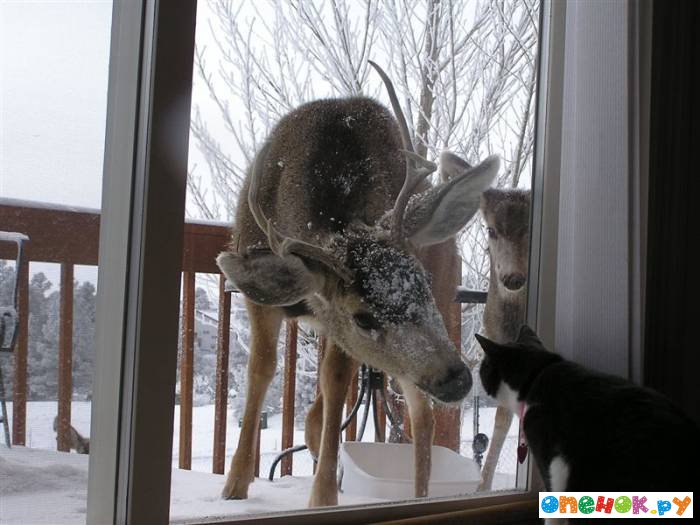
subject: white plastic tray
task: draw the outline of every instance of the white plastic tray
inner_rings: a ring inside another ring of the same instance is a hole
[[[340,461],[342,469],[342,491],[349,494],[394,500],[414,498],[414,458],[413,445],[405,444],[346,442],[341,444],[340,453]],[[429,496],[443,496],[464,494],[476,491],[480,478],[480,469],[474,461],[462,456],[447,448],[433,445],[431,477],[429,484]]]

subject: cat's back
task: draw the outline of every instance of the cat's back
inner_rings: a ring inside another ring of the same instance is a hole
[[[621,378],[588,370],[570,362],[562,361],[549,366],[535,379],[527,397],[528,404],[542,406],[550,419],[549,431],[555,434],[556,447],[570,465],[572,482],[580,489],[595,489],[627,490],[637,488],[647,490],[672,487],[679,488],[695,478],[692,465],[700,463],[697,445],[700,441],[700,431],[695,423],[664,396],[652,390],[640,387]]]
[[[639,386],[623,378],[590,370],[568,361],[560,361],[544,369],[534,381],[528,397],[535,403],[545,403],[555,407],[562,412],[561,417],[571,417],[574,421],[584,425],[594,420],[600,422],[609,421],[613,423],[621,424],[628,420],[640,424],[645,421],[651,424],[657,424],[662,421],[670,424],[674,422],[682,426],[687,426],[698,432],[697,426],[665,396],[651,389]],[[590,417],[581,417],[587,413]]]

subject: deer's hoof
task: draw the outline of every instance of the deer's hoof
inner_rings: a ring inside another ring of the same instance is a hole
[[[337,491],[329,492],[324,491],[320,493],[316,493],[316,491],[313,491],[309,502],[309,507],[311,508],[333,506],[338,506],[338,496]]]
[[[476,492],[481,492],[490,491],[491,489],[491,482],[486,480],[482,479],[477,487]]]
[[[222,498],[228,500],[242,500],[248,498],[248,488],[252,480],[245,480],[238,477],[235,478],[229,477],[225,486],[222,492]]]

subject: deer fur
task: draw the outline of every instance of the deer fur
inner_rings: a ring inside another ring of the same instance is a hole
[[[494,156],[474,168],[462,166],[446,181],[432,188],[422,181],[436,166],[415,155],[394,93],[391,98],[398,121],[379,103],[364,97],[320,100],[305,104],[281,119],[259,151],[241,192],[229,249],[216,259],[220,268],[245,296],[251,324],[252,343],[248,367],[248,393],[240,437],[223,492],[224,498],[245,499],[253,477],[255,442],[262,403],[275,369],[277,336],[283,316],[301,317],[313,323],[330,341],[320,368],[320,396],[307,418],[306,443],[319,460],[310,498],[310,506],[337,505],[336,473],[342,411],[349,381],[360,361],[398,377],[405,389],[411,414],[423,427],[414,437],[417,461],[416,496],[427,495],[432,435],[430,400],[457,402],[467,394],[472,384],[471,375],[449,338],[430,290],[430,279],[417,256],[419,248],[451,240],[478,209],[479,196],[491,183],[499,166]]]
[[[529,248],[530,191],[492,188],[485,191],[481,198],[480,209],[486,223],[489,246],[490,271],[489,286],[483,321],[483,333],[490,339],[501,344],[515,341],[525,320]],[[484,463],[478,490],[490,490],[498,461],[514,415],[505,408],[497,406],[493,433]]]

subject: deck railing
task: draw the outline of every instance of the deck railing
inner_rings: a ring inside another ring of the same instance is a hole
[[[57,414],[58,418],[57,447],[58,451],[68,451],[71,414],[72,384],[73,314],[73,279],[75,265],[97,266],[98,260],[100,215],[97,210],[48,205],[4,199],[0,203],[0,222],[3,230],[21,232],[29,236],[30,241],[26,243],[23,263],[16,273],[19,284],[19,333],[14,351],[12,443],[23,446],[26,442],[26,411],[28,380],[28,364],[29,262],[60,263],[60,289]],[[223,250],[230,237],[229,225],[201,222],[185,222],[182,266],[183,284],[180,385],[179,468],[191,469],[195,322],[195,281],[197,273],[220,274],[215,262],[216,255]],[[220,275],[218,297],[218,322],[216,356],[215,407],[212,472],[223,473],[225,468],[225,449],[227,425],[227,407],[231,294],[224,290],[224,279]],[[284,364],[283,409],[281,444],[284,449],[293,445],[294,427],[297,337],[296,321],[287,321]],[[0,242],[0,259],[14,259],[14,245]],[[286,456],[282,462],[282,474],[292,474],[292,456]]]
[[[97,266],[98,260],[100,214],[98,210],[46,205],[6,199],[0,201],[0,224],[3,230],[25,233],[31,239],[26,243],[24,261],[16,274],[19,281],[19,333],[14,351],[12,443],[18,445],[26,444],[26,417],[28,361],[29,262],[60,263],[60,329],[58,354],[57,447],[58,451],[68,451],[71,414],[73,329],[73,278],[75,265]],[[184,243],[182,261],[183,285],[180,384],[179,467],[185,469],[191,468],[192,440],[193,373],[195,329],[195,279],[197,273],[220,274],[215,262],[216,255],[223,250],[230,236],[229,225],[187,221],[184,228]],[[231,295],[224,290],[224,278],[219,276],[218,307],[218,325],[215,388],[215,412],[212,473],[224,473],[225,463]],[[297,346],[297,326],[295,321],[287,321],[284,363],[283,405],[281,445],[283,449],[293,445]],[[14,259],[14,246],[0,242],[0,259]],[[292,459],[290,455],[282,458],[281,475],[292,473]],[[347,405],[352,408],[357,398],[357,379],[348,393]],[[345,438],[352,441],[356,435],[356,426],[352,423],[346,430]],[[386,413],[379,407],[379,425],[386,425]],[[322,337],[319,344],[319,360],[322,355],[324,342]],[[452,433],[457,432],[457,444],[459,429],[447,429]],[[438,415],[437,431],[442,423]],[[257,475],[260,454],[258,449]],[[378,438],[383,439],[383,431]]]

